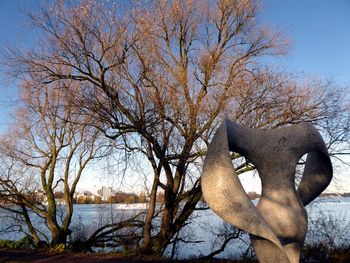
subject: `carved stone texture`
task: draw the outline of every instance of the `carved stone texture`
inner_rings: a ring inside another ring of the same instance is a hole
[[[204,198],[211,209],[227,222],[249,233],[255,251],[260,262],[279,263],[299,262],[301,249],[303,245],[307,229],[307,214],[304,207],[318,196],[329,184],[332,178],[332,166],[326,146],[319,132],[308,122],[272,130],[265,130],[253,129],[241,126],[229,120],[225,120],[219,128],[208,148],[201,179],[202,190]],[[258,170],[262,185],[262,191],[260,199],[256,207],[251,201],[244,190],[236,173],[229,155],[229,151],[234,151],[246,157]],[[297,191],[295,188],[295,174],[298,161],[305,153],[308,153],[304,172]]]

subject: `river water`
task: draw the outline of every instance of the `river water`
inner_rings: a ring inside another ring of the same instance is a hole
[[[330,198],[319,198],[307,206],[309,221],[309,231],[306,239],[306,243],[320,242],[331,243],[340,246],[345,243],[350,231],[350,197],[332,197]],[[206,255],[220,246],[223,237],[222,232],[228,230],[232,231],[232,228],[210,210],[197,211],[192,215],[191,223],[185,226],[181,232],[181,236],[194,243],[179,243],[175,249],[177,258],[184,258],[195,257],[201,255]],[[78,204],[74,206],[74,214],[72,224],[72,228],[77,228],[84,229],[85,232],[92,233],[94,229],[106,223],[119,221],[130,217],[145,210],[147,204],[133,204],[129,205],[121,204],[116,204],[84,205]],[[230,242],[224,252],[218,255],[223,258],[229,258],[238,257],[246,252],[249,244],[249,240],[246,234]],[[13,232],[9,233],[1,232],[0,239],[17,239],[22,237],[22,234]],[[0,209],[0,227],[3,228],[7,226],[9,221],[5,218],[6,212]],[[41,219],[33,216],[37,226],[45,232],[44,226]],[[165,254],[170,255],[172,248],[169,247]]]

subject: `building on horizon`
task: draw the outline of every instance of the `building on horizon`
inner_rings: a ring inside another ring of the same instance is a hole
[[[100,197],[101,195],[102,200],[109,200],[107,199],[115,194],[115,192],[112,187],[101,186],[103,187],[102,188],[98,190],[97,189],[97,193]]]

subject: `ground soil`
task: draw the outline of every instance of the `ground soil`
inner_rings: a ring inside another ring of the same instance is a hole
[[[81,263],[85,262],[90,263],[110,263],[114,262],[119,263],[129,262],[134,263],[157,262],[162,263],[169,262],[173,262],[169,259],[150,256],[144,256],[132,255],[128,256],[121,254],[110,253],[106,254],[92,253],[61,253],[59,254],[55,253],[32,251],[28,251],[22,250],[22,251],[10,249],[0,249],[0,263],[30,262],[41,263],[57,262],[58,263]],[[234,262],[229,260],[197,260],[193,259],[193,260],[182,260],[176,262],[185,263],[198,263],[196,262],[205,263],[221,263]]]

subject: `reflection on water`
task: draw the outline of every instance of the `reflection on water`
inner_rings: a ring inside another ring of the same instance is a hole
[[[147,207],[147,204],[75,204],[74,209],[71,226],[72,227],[78,224],[88,227],[89,231],[92,232],[102,225],[121,221],[141,213],[145,211]],[[13,214],[0,208],[0,229],[11,229],[9,228],[13,223]],[[32,220],[34,226],[47,235],[49,235],[49,231],[45,227],[44,220],[32,212],[29,214]],[[24,237],[24,233],[13,231],[1,231],[0,239],[19,239]],[[65,214],[65,205],[60,205],[57,209],[57,219],[60,223]],[[16,209],[16,206],[9,206],[13,209]],[[22,226],[25,226],[24,222]]]

